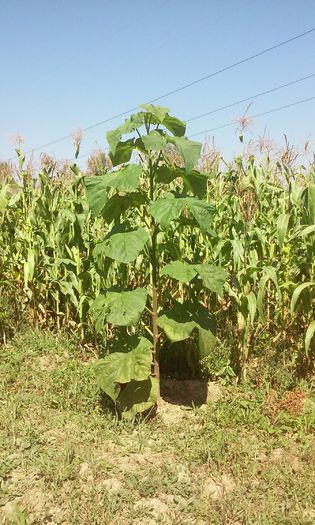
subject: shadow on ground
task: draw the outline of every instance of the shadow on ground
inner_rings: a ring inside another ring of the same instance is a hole
[[[189,380],[167,379],[161,379],[161,396],[167,403],[186,406],[200,406],[206,403],[208,398],[208,380]]]

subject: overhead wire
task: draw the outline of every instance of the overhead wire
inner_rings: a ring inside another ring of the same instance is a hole
[[[249,118],[256,119],[263,116],[285,109],[313,100],[315,100],[315,96],[303,99],[302,99],[286,105],[282,106],[263,112],[253,115]],[[236,122],[231,121],[231,122],[212,128],[193,134],[187,138],[192,138],[208,133],[215,131],[232,126]],[[87,153],[78,156],[78,159],[86,158],[92,155],[94,151]]]
[[[299,105],[303,103],[315,100],[315,96],[311,96],[313,97],[304,98],[286,105],[277,107],[251,116],[250,119],[256,119],[266,115],[270,114]],[[230,121],[230,122],[205,130],[189,135],[189,139],[215,131],[235,125],[237,123],[234,121]],[[90,152],[79,156],[78,158],[81,159],[89,156],[94,152]]]
[[[240,100],[234,102],[227,105],[221,106],[212,110],[203,113],[193,117],[185,120],[186,123],[194,121],[201,118],[221,111],[233,107],[242,103],[247,102],[260,97],[277,91],[286,87],[294,85],[310,78],[315,77],[315,73],[306,76],[287,83],[281,85],[276,87],[256,94]]]
[[[182,91],[229,70],[252,60],[303,37],[315,31],[315,27],[310,29],[292,37],[251,55],[206,75],[163,94],[146,102],[148,104],[152,104],[172,95]],[[109,122],[137,110],[139,106],[135,106],[125,111],[121,112],[103,120],[86,127],[82,129],[82,132],[86,132]],[[72,137],[73,133],[67,135],[41,145],[35,147],[25,152],[27,154],[53,145],[59,143]],[[13,160],[12,158],[7,161]]]
[[[315,96],[305,98],[286,105],[274,108],[270,110],[259,113],[251,116],[250,118],[252,119],[256,119],[266,115],[271,114],[278,111],[296,106],[303,103],[313,100],[315,100]],[[219,130],[228,127],[236,123],[232,121],[231,122],[209,129],[190,135],[189,138],[193,138],[204,134]]]

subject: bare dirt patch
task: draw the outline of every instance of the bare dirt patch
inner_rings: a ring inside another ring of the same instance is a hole
[[[161,395],[164,401],[170,404],[175,404],[183,406],[194,406],[198,407],[206,403],[219,401],[222,397],[222,390],[219,384],[215,382],[210,382],[206,380],[186,380],[166,379],[162,379],[161,384]]]

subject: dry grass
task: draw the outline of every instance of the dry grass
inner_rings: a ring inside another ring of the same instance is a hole
[[[1,400],[0,411],[2,495],[0,513],[3,524],[134,524],[211,524],[215,525],[264,524],[314,524],[315,510],[313,491],[314,483],[314,405],[307,391],[303,391],[308,406],[293,415],[284,405],[292,401],[289,395],[278,403],[277,417],[270,417],[267,399],[264,391],[222,389],[216,403],[211,402],[196,409],[164,402],[159,416],[151,422],[131,425],[102,412],[89,360],[77,360],[75,347],[68,341],[37,332],[29,332],[16,337],[12,343],[2,347],[1,370]]]

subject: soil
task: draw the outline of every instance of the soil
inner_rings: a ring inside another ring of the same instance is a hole
[[[211,402],[218,402],[222,397],[222,391],[219,383],[206,381],[207,380],[188,380],[166,379],[161,379],[161,396],[164,401],[170,404],[186,406],[192,407],[193,406],[199,407],[204,404]]]

